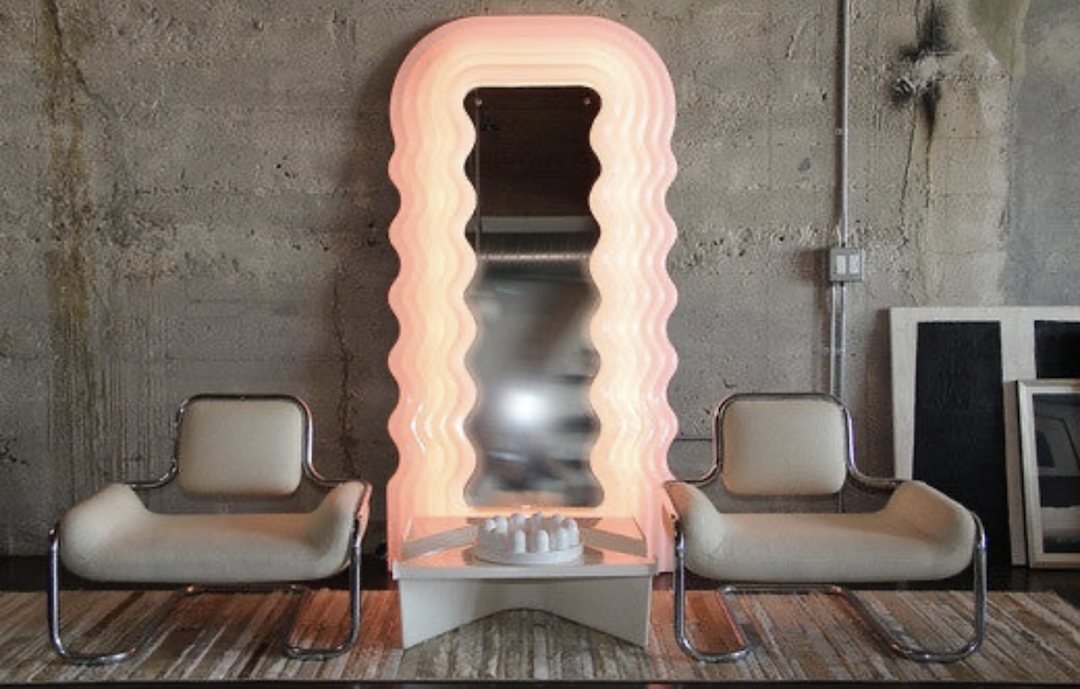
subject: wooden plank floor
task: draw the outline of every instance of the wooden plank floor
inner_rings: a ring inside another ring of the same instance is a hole
[[[650,614],[648,647],[643,648],[540,611],[518,610],[496,613],[407,649],[401,649],[397,592],[385,590],[365,592],[364,623],[358,641],[347,653],[324,662],[303,662],[286,659],[276,638],[291,594],[280,592],[247,595],[212,594],[184,599],[165,620],[144,652],[122,664],[95,668],[62,663],[49,649],[44,621],[44,594],[37,592],[2,592],[0,600],[0,682],[28,682],[285,681],[434,682],[519,681],[604,682],[770,682],[774,681],[1032,683],[1068,684],[1080,676],[1080,611],[1053,593],[991,592],[986,640],[981,650],[960,663],[921,664],[899,658],[882,648],[835,598],[824,594],[747,594],[731,608],[735,616],[751,623],[760,642],[743,661],[708,665],[692,661],[677,647],[672,631],[672,597],[665,591],[654,592]],[[863,591],[859,596],[882,616],[932,646],[954,647],[963,640],[971,594],[945,591]],[[113,648],[168,595],[168,591],[65,591],[67,634],[89,648]],[[323,644],[343,633],[347,592],[326,589],[317,592],[297,632],[300,643]],[[702,645],[711,648],[729,647],[732,638],[715,591],[692,591],[689,602],[689,628]]]
[[[1024,567],[991,567],[988,572],[988,587],[992,590],[1027,592],[1053,591],[1080,609],[1080,570],[1037,570]],[[0,557],[0,590],[19,591],[43,591],[47,583],[47,563],[45,557]],[[385,561],[372,555],[364,555],[362,571],[364,589],[373,590],[394,589],[395,585],[387,570]],[[944,582],[917,583],[907,584],[903,588],[959,589],[964,591],[970,587],[970,575],[964,574]],[[79,580],[65,573],[65,587],[78,588],[132,588],[131,585],[112,586]],[[715,587],[714,583],[689,575],[688,582],[689,589],[706,589]],[[665,590],[670,588],[670,575],[660,575],[655,579],[654,588]],[[346,589],[346,578],[343,574],[325,583],[330,588]]]
[[[990,569],[989,582],[991,590],[1010,591],[1053,591],[1080,609],[1080,570],[1033,570],[1009,567]],[[45,557],[1,557],[0,562],[0,590],[15,591],[43,591],[46,585],[47,565]],[[365,556],[363,569],[364,587],[369,590],[392,590],[395,584],[387,573],[385,562],[373,556]],[[120,588],[78,580],[65,574],[64,588]],[[607,685],[632,688],[685,686],[685,683],[666,684],[627,682],[611,682]],[[807,689],[832,685],[828,683],[802,681],[797,683],[783,682],[770,682],[770,686],[783,687],[789,686]],[[965,589],[971,585],[968,576],[962,576],[944,586],[939,582],[929,587]],[[401,686],[394,682],[376,682],[346,682],[351,687],[380,687]],[[518,681],[513,683],[513,687],[550,686],[547,681]],[[670,576],[662,575],[656,579],[655,588],[663,590],[670,588]],[[704,589],[713,587],[710,582],[690,578],[691,588]],[[345,589],[344,576],[326,583],[331,588]],[[882,685],[879,683],[849,683],[843,685],[848,689]],[[337,682],[308,682],[304,686],[344,686]],[[483,682],[470,685],[486,687],[507,686],[498,682]],[[724,686],[760,686],[760,682],[744,683],[728,683]],[[217,682],[200,682],[201,685],[228,684]],[[155,686],[167,687],[168,683],[155,682]],[[901,686],[906,683],[901,681],[892,683]],[[438,681],[426,685],[438,686]],[[965,686],[983,686],[969,683]],[[1037,686],[1039,685],[1013,685],[1009,686]],[[51,686],[67,686],[61,683]]]

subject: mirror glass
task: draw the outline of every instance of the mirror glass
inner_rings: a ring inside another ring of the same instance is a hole
[[[476,143],[466,163],[466,174],[477,190],[477,209],[466,231],[479,263],[466,297],[479,329],[467,362],[478,388],[478,400],[465,429],[477,452],[477,470],[467,485],[466,498],[472,506],[597,506],[602,500],[603,490],[589,468],[589,455],[599,424],[589,402],[589,389],[599,362],[587,330],[599,296],[588,272],[588,260],[600,231],[589,209],[588,194],[601,169],[589,143],[589,132],[601,103],[592,89],[576,87],[482,88],[470,92],[463,103],[476,129]]]

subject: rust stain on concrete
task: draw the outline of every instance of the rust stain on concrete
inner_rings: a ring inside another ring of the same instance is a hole
[[[48,201],[50,206],[51,246],[45,255],[45,270],[51,298],[51,341],[53,352],[51,442],[56,456],[74,463],[79,457],[93,457],[99,440],[97,402],[100,395],[96,357],[93,349],[92,296],[94,290],[93,209],[89,185],[90,172],[84,151],[85,123],[81,76],[75,59],[82,37],[65,36],[56,0],[43,0],[39,25],[37,60],[44,79],[43,111],[48,137]]]

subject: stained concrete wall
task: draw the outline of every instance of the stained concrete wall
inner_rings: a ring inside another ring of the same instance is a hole
[[[41,553],[47,528],[65,508],[110,480],[163,472],[171,449],[171,415],[182,398],[204,391],[288,392],[304,397],[315,411],[317,456],[325,474],[362,476],[376,483],[375,520],[382,520],[382,489],[397,464],[385,427],[397,395],[385,361],[398,329],[385,300],[398,263],[386,236],[398,202],[385,170],[392,147],[387,112],[392,79],[405,54],[423,34],[451,18],[481,13],[593,13],[623,22],[654,45],[671,71],[680,110],[673,148],[681,168],[667,201],[681,233],[668,261],[681,298],[669,330],[682,362],[669,392],[683,429],[671,455],[676,472],[693,472],[706,461],[709,408],[733,390],[827,389],[829,317],[823,250],[837,241],[838,2],[822,0],[602,0],[217,2],[212,0],[97,2],[3,0],[0,4],[0,285],[0,553]],[[889,471],[892,440],[886,309],[892,305],[1062,303],[1076,299],[1075,183],[1077,48],[1080,3],[946,1],[938,24],[930,2],[855,0],[852,30],[851,242],[867,251],[868,278],[848,289],[847,399],[856,415],[860,454],[870,471]],[[901,77],[913,88],[910,100],[897,97],[892,88]]]
[[[1080,145],[1080,32],[1077,28],[1078,7],[1067,0],[1044,0],[1035,3],[1023,28],[1023,44],[1026,48],[1021,77],[1016,80],[1011,105],[1013,132],[1011,140],[1009,216],[1008,250],[1009,260],[1003,282],[1009,298],[1019,304],[1080,303]]]

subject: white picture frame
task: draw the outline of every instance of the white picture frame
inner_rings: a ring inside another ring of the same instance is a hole
[[[1028,566],[1042,568],[1080,568],[1080,491],[1074,487],[1080,483],[1080,379],[1042,379],[1017,381],[1017,403],[1019,418]]]

